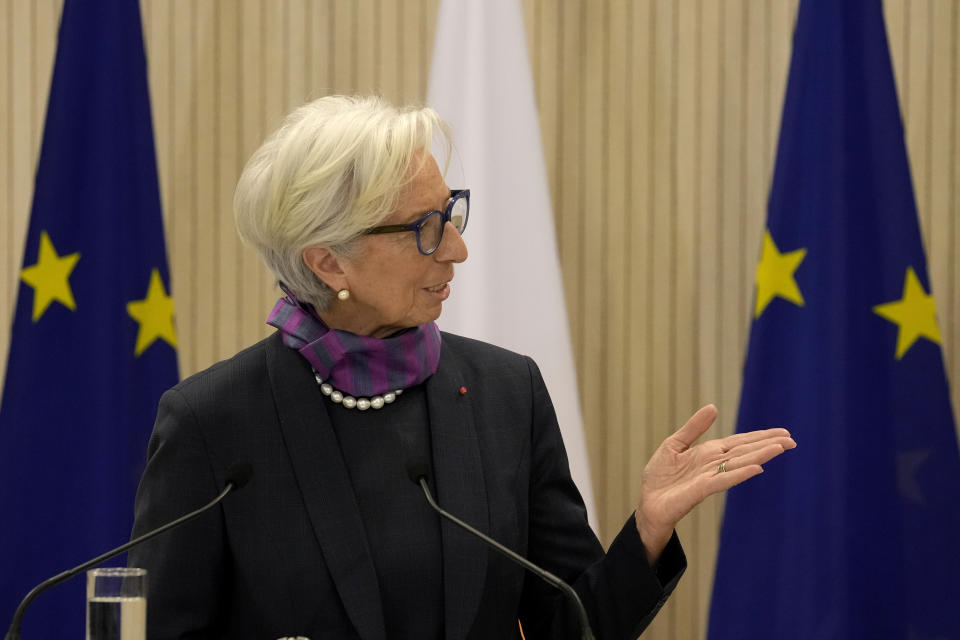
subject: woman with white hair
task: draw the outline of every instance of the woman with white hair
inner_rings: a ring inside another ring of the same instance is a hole
[[[554,410],[534,361],[488,344],[440,332],[435,324],[454,277],[454,266],[468,257],[462,236],[470,217],[470,191],[450,188],[430,151],[436,138],[449,142],[448,129],[431,108],[398,109],[377,98],[326,97],[298,108],[250,159],[239,182],[234,205],[238,229],[276,276],[283,293],[267,320],[277,332],[231,358],[185,380],[163,395],[137,500],[134,536],[205,502],[223,486],[228,467],[239,460],[251,463],[255,474],[248,487],[212,512],[131,552],[130,564],[149,569],[149,638],[249,638],[478,639],[519,637],[518,619],[527,638],[580,637],[564,596],[434,513],[407,474],[412,466],[426,477],[441,506],[574,586],[598,638],[635,638],[659,610],[686,566],[674,525],[701,500],[759,473],[762,464],[795,444],[784,429],[771,429],[693,445],[717,415],[712,405],[700,410],[659,448],[645,468],[638,506],[605,554],[588,524],[582,500],[571,478]]]

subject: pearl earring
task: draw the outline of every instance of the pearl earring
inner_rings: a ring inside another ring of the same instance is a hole
[[[337,292],[337,296],[338,300],[342,301],[346,301],[350,296],[350,291],[347,289],[342,289]]]

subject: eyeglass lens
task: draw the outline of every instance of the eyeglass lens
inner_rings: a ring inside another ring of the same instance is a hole
[[[425,220],[420,228],[419,238],[421,252],[430,253],[437,249],[441,240],[444,225],[442,212],[436,211]],[[459,197],[451,203],[451,222],[458,232],[462,233],[466,225],[468,214],[467,198]]]
[[[466,197],[459,197],[452,203],[451,218],[451,222],[458,232],[463,233],[466,226],[468,215],[468,201]]]
[[[437,210],[425,220],[420,228],[419,241],[420,239],[420,248],[422,252],[430,253],[436,249],[439,245],[442,233],[443,225],[443,215]]]

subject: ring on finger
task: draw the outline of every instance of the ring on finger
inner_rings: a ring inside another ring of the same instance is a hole
[[[717,474],[726,472],[726,465],[728,461],[726,460],[722,460],[724,461],[721,461],[717,468]]]

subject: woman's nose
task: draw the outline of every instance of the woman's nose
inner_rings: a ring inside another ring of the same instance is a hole
[[[461,235],[454,225],[448,221],[445,225],[440,245],[434,255],[437,260],[458,263],[464,262],[467,258],[468,252],[466,245]]]

